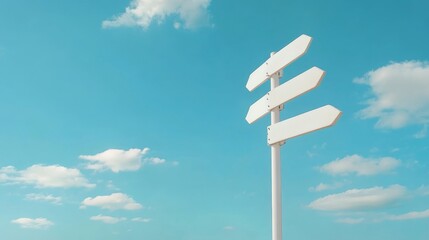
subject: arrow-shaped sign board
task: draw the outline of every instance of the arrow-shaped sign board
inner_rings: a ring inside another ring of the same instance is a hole
[[[296,39],[279,51],[272,56],[252,73],[250,75],[246,87],[250,91],[252,91],[256,88],[262,84],[275,73],[282,69],[304,54],[307,50],[309,46],[312,38],[306,35],[302,35]]]
[[[250,124],[269,113],[273,109],[288,101],[289,101],[317,87],[321,81],[324,76],[325,72],[317,67],[313,67],[281,85],[279,87],[275,88],[250,106],[249,110],[246,117],[247,122]]]
[[[273,144],[314,131],[331,126],[338,120],[342,112],[330,105],[327,105],[314,110],[313,110],[291,118],[275,124],[268,127],[268,144],[272,145]]]

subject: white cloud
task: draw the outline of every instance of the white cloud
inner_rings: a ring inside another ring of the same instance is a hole
[[[328,144],[325,142],[321,144],[319,144],[313,145],[311,149],[307,151],[307,156],[311,158],[315,157],[315,156],[319,155],[320,151],[325,150]]]
[[[109,169],[116,173],[122,171],[135,171],[139,169],[142,165],[142,157],[149,152],[149,148],[142,149],[131,149],[127,150],[113,149],[109,149],[103,152],[93,155],[83,155],[79,156],[79,158],[90,161],[86,167],[93,170],[102,170]]]
[[[167,161],[164,159],[163,159],[156,157],[152,157],[154,158],[147,158],[143,161],[146,163],[153,165],[158,165],[163,164]]]
[[[125,194],[121,193],[112,193],[114,194],[103,196],[97,196],[93,198],[89,197],[83,200],[81,204],[81,208],[85,208],[89,206],[93,206],[103,208],[101,209],[118,210],[120,209],[125,210],[137,210],[142,208],[142,205],[138,203],[133,199]]]
[[[356,83],[369,85],[373,94],[373,98],[367,100],[366,104],[369,105],[365,109],[361,110],[358,114],[362,119],[377,118],[376,128],[386,128],[397,129],[412,124],[418,124],[425,125],[429,123],[429,96],[428,92],[429,86],[429,62],[408,61],[399,63],[392,63],[388,65],[366,73],[364,77],[354,80]],[[425,130],[422,132],[425,134]]]
[[[337,222],[347,224],[358,224],[363,222],[364,220],[364,218],[340,218],[342,219],[338,219]]]
[[[87,188],[95,187],[95,184],[90,184],[88,181],[81,173],[78,169],[71,168],[67,168],[59,165],[34,165],[24,170],[18,171],[12,166],[4,167],[0,169],[0,181],[9,183],[18,184],[25,184],[34,185],[39,188],[58,188],[81,187],[89,187]]]
[[[46,229],[54,225],[54,223],[45,218],[38,218],[34,219],[28,218],[19,218],[11,221],[12,223],[17,224],[21,226],[21,228],[36,229]]]
[[[235,228],[234,226],[226,226],[225,225],[224,230],[228,231],[232,231],[236,229]]]
[[[98,216],[94,216],[90,217],[90,220],[96,221],[100,221],[107,224],[115,224],[119,222],[124,221],[127,219],[122,217],[121,218],[109,216],[101,215],[96,215]]]
[[[134,26],[142,27],[143,29],[147,29],[153,22],[162,23],[167,17],[171,16],[178,17],[174,23],[174,27],[177,29],[182,27],[185,28],[194,28],[200,26],[207,25],[209,22],[209,17],[207,9],[210,4],[211,0],[133,0],[121,15],[117,16],[110,20],[106,20],[102,22],[103,28],[107,28],[127,26],[127,27]]]
[[[334,175],[342,175],[352,173],[359,175],[374,175],[379,173],[388,172],[394,169],[400,165],[400,161],[394,158],[390,157],[384,157],[376,159],[370,158],[365,158],[361,156],[357,155],[350,155],[352,156],[347,156],[341,159],[338,159],[328,163],[320,167],[321,171]]]
[[[426,209],[428,210],[417,212],[417,211],[406,213],[407,214],[397,215],[389,217],[389,220],[409,220],[414,219],[429,218],[429,209]]]
[[[402,149],[398,148],[393,148],[391,151],[393,153],[398,152]]]
[[[309,190],[309,191],[314,192],[319,192],[327,190],[332,190],[340,187],[344,184],[340,183],[336,183],[330,184],[321,183],[314,187],[310,187]]]
[[[428,124],[424,124],[423,128],[418,132],[413,135],[414,137],[418,139],[425,138],[427,136],[428,128]]]
[[[148,223],[149,222],[153,220],[149,218],[135,217],[137,218],[132,218],[131,221],[138,222]]]
[[[109,180],[106,185],[107,188],[113,191],[120,191],[120,187],[119,189],[115,184],[114,186],[113,181]]]
[[[429,186],[421,185],[423,186],[421,186],[417,189],[417,193],[420,195],[427,196],[429,196]]]
[[[62,200],[61,197],[56,197],[52,195],[46,195],[42,194],[30,193],[31,194],[26,194],[25,200],[38,201],[44,201],[52,203],[57,205],[61,205],[62,204],[61,201]]]
[[[393,185],[387,188],[380,187],[376,187],[364,189],[354,189],[348,190],[342,193],[334,194],[323,197],[316,200],[310,203],[309,207],[313,209],[325,211],[332,211],[355,210],[363,210],[383,207],[393,203],[398,200],[405,197],[406,192],[406,188],[402,186],[398,185]]]
[[[182,25],[178,22],[175,22],[174,25],[173,25],[175,29],[179,29],[181,26]]]
[[[13,181],[16,177],[17,174],[17,170],[12,166],[8,166],[0,168],[0,182],[9,182]]]

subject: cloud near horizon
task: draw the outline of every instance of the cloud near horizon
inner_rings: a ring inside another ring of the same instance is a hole
[[[208,10],[211,0],[132,0],[128,7],[126,7],[125,12],[108,20],[102,22],[102,28],[125,27],[131,27],[135,26],[147,29],[154,22],[161,24],[168,17],[174,17],[175,19],[173,26],[177,29],[182,28],[189,29],[207,25],[209,24],[209,18]]]
[[[375,126],[378,128],[393,129],[398,129],[413,124],[421,125],[423,129],[414,136],[417,138],[422,138],[426,136],[429,122],[429,95],[426,90],[429,89],[429,62],[413,61],[404,61],[406,62],[393,63],[368,72],[362,77],[354,80],[355,83],[368,85],[371,88],[372,98],[366,100],[367,107],[358,112],[358,116],[363,119],[376,118],[377,122]]]

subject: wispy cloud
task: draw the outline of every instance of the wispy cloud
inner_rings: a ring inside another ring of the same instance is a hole
[[[95,187],[95,184],[90,184],[88,181],[81,173],[78,169],[71,168],[67,168],[63,166],[57,165],[34,165],[23,170],[19,171],[13,166],[4,167],[0,169],[0,182],[3,182],[15,184],[24,184],[33,185],[39,188],[60,188],[81,187],[85,187],[90,188]]]
[[[324,150],[326,148],[327,144],[325,141],[324,143],[316,145],[313,145],[311,149],[306,152],[308,157],[312,158],[318,155],[320,151]]]
[[[231,231],[235,230],[235,227],[233,226],[225,226],[223,229],[227,231]]]
[[[127,219],[123,217],[116,217],[101,215],[96,215],[98,216],[94,216],[90,217],[90,220],[104,222],[102,223],[111,224],[115,224],[119,222],[124,221]]]
[[[427,136],[428,128],[428,124],[424,124],[421,130],[413,135],[414,137],[418,139],[425,138]]]
[[[429,209],[425,209],[427,210],[419,211],[412,211],[407,213],[395,215],[384,213],[380,213],[370,214],[369,212],[363,213],[365,212],[359,212],[360,217],[348,217],[337,219],[336,222],[347,224],[356,224],[364,222],[371,223],[377,223],[387,221],[405,221],[414,220],[425,219],[429,218]]]
[[[113,181],[109,180],[106,185],[106,186],[109,190],[116,191],[120,191],[120,187],[119,189],[114,183],[113,185]]]
[[[173,25],[175,29],[182,28],[182,27],[187,29],[207,25],[209,22],[209,15],[207,10],[210,4],[211,0],[133,0],[128,7],[126,7],[125,12],[109,20],[102,21],[103,28],[121,27],[126,26],[126,27],[137,26],[146,29],[154,22],[161,23],[168,17],[173,16],[176,20]]]
[[[417,189],[417,193],[420,195],[427,196],[429,196],[429,186],[421,185],[423,186],[421,186]]]
[[[15,224],[17,224],[21,226],[21,228],[34,229],[47,229],[53,225],[54,225],[54,223],[45,218],[37,218],[33,219],[29,218],[20,218],[10,221]]]
[[[392,63],[367,73],[363,77],[354,80],[355,83],[364,84],[370,86],[373,97],[366,101],[367,107],[360,111],[358,115],[361,119],[377,118],[376,128],[382,128],[397,129],[412,124],[419,124],[423,126],[423,130],[415,136],[420,138],[426,135],[426,127],[429,122],[429,95],[426,90],[429,89],[429,62],[408,61],[399,63]]]
[[[166,163],[166,161],[167,160],[156,157],[151,157],[153,158],[148,158],[144,159],[144,163],[146,163],[152,165],[160,165]]]
[[[391,220],[396,220],[394,221],[403,220],[420,219],[425,218],[429,218],[429,209],[422,211],[415,211],[407,213],[400,215],[394,215],[389,217],[388,219]]]
[[[339,220],[338,218],[336,222],[340,223],[349,224],[358,224],[363,222],[364,220],[364,218],[340,218]]]
[[[343,183],[338,182],[331,184],[321,183],[314,187],[310,187],[309,190],[309,191],[314,192],[319,192],[323,191],[336,189],[344,185],[343,184]]]
[[[343,175],[347,174],[354,173],[358,175],[374,175],[385,172],[388,172],[394,169],[400,165],[400,160],[391,157],[373,158],[367,158],[357,155],[352,155],[339,159],[335,160],[324,165],[320,167],[320,171],[335,175]]]
[[[14,178],[15,179],[19,176],[18,172],[15,167],[11,166],[6,166],[8,167],[4,167],[0,168],[0,182],[14,182]]]
[[[120,222],[127,221],[127,218],[123,217],[116,217],[104,215],[98,214],[100,215],[90,217],[90,220],[104,222],[102,223],[109,224],[115,224]],[[152,221],[150,218],[134,217],[136,218],[132,218],[128,220],[132,222],[137,222],[148,223]]]
[[[313,209],[317,210],[326,211],[336,211],[359,210],[366,210],[370,209],[381,208],[393,203],[405,197],[406,193],[406,188],[400,185],[393,185],[386,188],[380,187],[376,187],[364,189],[354,189],[348,190],[342,193],[334,194],[323,197],[311,202],[308,206]]]
[[[52,203],[57,205],[61,205],[62,204],[61,200],[62,201],[61,197],[57,197],[49,194],[49,195],[42,194],[30,193],[31,194],[26,194],[25,198],[26,200],[35,201],[43,201]]]
[[[120,210],[118,209],[127,210],[137,210],[142,208],[143,206],[135,201],[134,199],[125,194],[121,193],[112,193],[114,194],[103,196],[97,196],[93,198],[89,197],[83,200],[81,204],[81,208],[85,208],[89,206],[99,207],[99,208],[111,210]]]
[[[135,217],[136,218],[132,218],[131,221],[135,222],[139,222],[148,223],[152,221],[153,220],[149,218]]]

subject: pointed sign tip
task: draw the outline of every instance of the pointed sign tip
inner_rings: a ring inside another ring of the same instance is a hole
[[[307,38],[311,40],[312,40],[312,37],[311,37],[306,34],[303,34],[299,37],[303,38]]]
[[[250,92],[254,90],[254,88],[252,88],[249,84],[248,82],[246,85],[246,89]],[[249,79],[250,79],[250,78],[249,77]]]
[[[252,123],[250,118],[249,113],[250,112],[249,110],[245,118],[245,119],[249,125],[250,124]]]
[[[332,116],[332,120],[330,124],[331,125],[337,124],[336,123],[342,115],[342,111],[341,111],[335,107],[331,105],[325,105],[324,108],[329,109],[331,111],[333,118]]]
[[[310,46],[312,41],[312,37],[311,37],[307,35],[304,34],[302,35],[298,38],[303,39],[304,42],[306,42],[306,47],[305,47],[303,52],[302,55],[306,53]]]
[[[332,125],[336,124],[336,123],[342,115],[342,111],[338,109],[331,105],[328,106],[332,107],[336,112],[336,116],[337,115],[335,119],[333,119]]]

